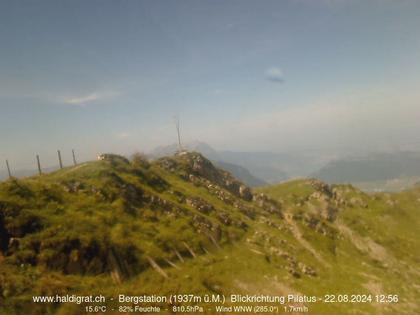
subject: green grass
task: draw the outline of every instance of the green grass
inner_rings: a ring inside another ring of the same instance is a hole
[[[273,295],[299,293],[309,295],[338,294],[400,294],[401,304],[382,307],[375,304],[331,304],[319,303],[310,305],[310,314],[413,314],[420,297],[414,283],[419,283],[419,245],[418,241],[420,190],[416,189],[395,194],[368,195],[350,186],[326,187],[314,180],[299,180],[262,188],[257,191],[277,201],[287,218],[259,207],[258,203],[241,199],[236,190],[239,184],[227,174],[215,169],[204,162],[206,169],[195,172],[192,162],[198,155],[192,154],[149,163],[138,158],[131,162],[120,159],[90,162],[45,175],[0,183],[0,305],[0,314],[84,314],[84,307],[70,304],[55,305],[31,303],[32,295],[79,294],[101,294],[114,298],[119,294],[133,295],[190,293],[199,294],[268,294]],[[198,197],[212,207],[211,211],[204,213],[186,203],[184,198]],[[207,187],[209,181],[238,205],[222,200]],[[151,267],[150,257],[167,273],[167,279]],[[327,220],[323,214],[328,207],[334,209],[337,217]],[[362,244],[373,244],[381,257],[375,257],[376,252],[370,252]],[[202,181],[194,183],[188,180],[188,174],[194,174]],[[238,206],[254,211],[255,217],[247,216]],[[311,268],[317,275],[305,274],[304,268]],[[116,271],[120,275],[120,282],[110,275]],[[343,225],[352,232],[351,237],[342,230]],[[329,195],[325,200],[317,199],[319,195]],[[175,250],[183,256],[183,262],[178,259]],[[195,253],[194,259],[185,244]],[[168,260],[176,264],[177,268],[170,266]],[[110,308],[116,304],[108,300]]]

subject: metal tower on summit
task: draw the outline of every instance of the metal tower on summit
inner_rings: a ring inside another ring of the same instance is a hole
[[[178,116],[174,116],[175,125],[177,133],[178,145],[178,151],[179,153],[183,152],[182,144],[181,143],[180,126],[180,121]]]

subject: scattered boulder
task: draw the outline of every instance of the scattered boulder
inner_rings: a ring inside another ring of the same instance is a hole
[[[311,179],[309,182],[312,187],[317,191],[329,198],[333,197],[333,193],[330,186],[327,184],[319,180],[315,179]]]
[[[186,201],[186,197],[182,192],[171,190],[168,192],[175,196],[178,202],[183,203]]]
[[[298,266],[301,272],[305,274],[313,277],[317,276],[317,274],[315,270],[312,267],[308,266],[301,262],[300,263],[299,261]]]
[[[251,219],[255,219],[256,215],[256,213],[255,209],[252,208],[241,203],[237,202],[236,202],[232,205],[236,208],[242,213],[247,216],[247,217]]]
[[[355,207],[360,207],[367,208],[368,206],[369,205],[360,198],[352,197],[349,201],[350,204]]]
[[[282,217],[281,207],[280,203],[270,198],[266,195],[264,193],[260,193],[258,194],[254,194],[253,196],[253,200],[258,206],[259,207],[270,213],[275,214],[280,214]]]
[[[241,197],[243,199],[247,201],[251,201],[253,197],[252,193],[250,188],[244,185],[241,185],[239,188],[239,194]]]
[[[69,193],[77,193],[85,188],[85,185],[83,184],[79,181],[71,181],[63,184],[64,190]]]
[[[218,212],[217,215],[218,220],[225,225],[229,226],[230,225],[232,224],[232,220],[230,216],[229,215],[229,214],[222,212]]]
[[[186,199],[186,203],[190,206],[199,211],[206,214],[210,213],[214,209],[213,205],[212,205],[208,203],[203,199],[199,197],[187,197]]]
[[[97,159],[103,161],[105,161],[113,163],[121,163],[128,164],[130,163],[128,159],[122,156],[116,154],[104,153],[106,154],[102,154],[98,155]]]

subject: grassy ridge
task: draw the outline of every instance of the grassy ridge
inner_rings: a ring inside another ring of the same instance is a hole
[[[155,161],[150,163],[138,157],[132,161],[116,156],[66,169],[47,175],[19,180],[10,180],[0,184],[0,310],[6,314],[84,314],[83,307],[71,304],[52,305],[31,303],[32,295],[79,294],[102,294],[108,297],[124,294],[138,295],[145,294],[204,293],[243,294],[324,294],[333,293],[400,294],[400,304],[356,304],[352,305],[316,303],[310,306],[310,312],[316,314],[353,314],[355,309],[368,314],[412,314],[418,306],[419,261],[418,238],[420,189],[394,194],[367,195],[349,186],[329,186],[315,180],[300,180],[261,189],[253,193],[228,173],[216,168],[200,154],[188,153]]]

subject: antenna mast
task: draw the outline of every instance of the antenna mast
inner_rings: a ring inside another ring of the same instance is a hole
[[[179,117],[177,116],[174,117],[175,121],[175,124],[177,132],[178,142],[178,149],[180,153],[182,150],[181,140],[180,131],[180,124]]]

